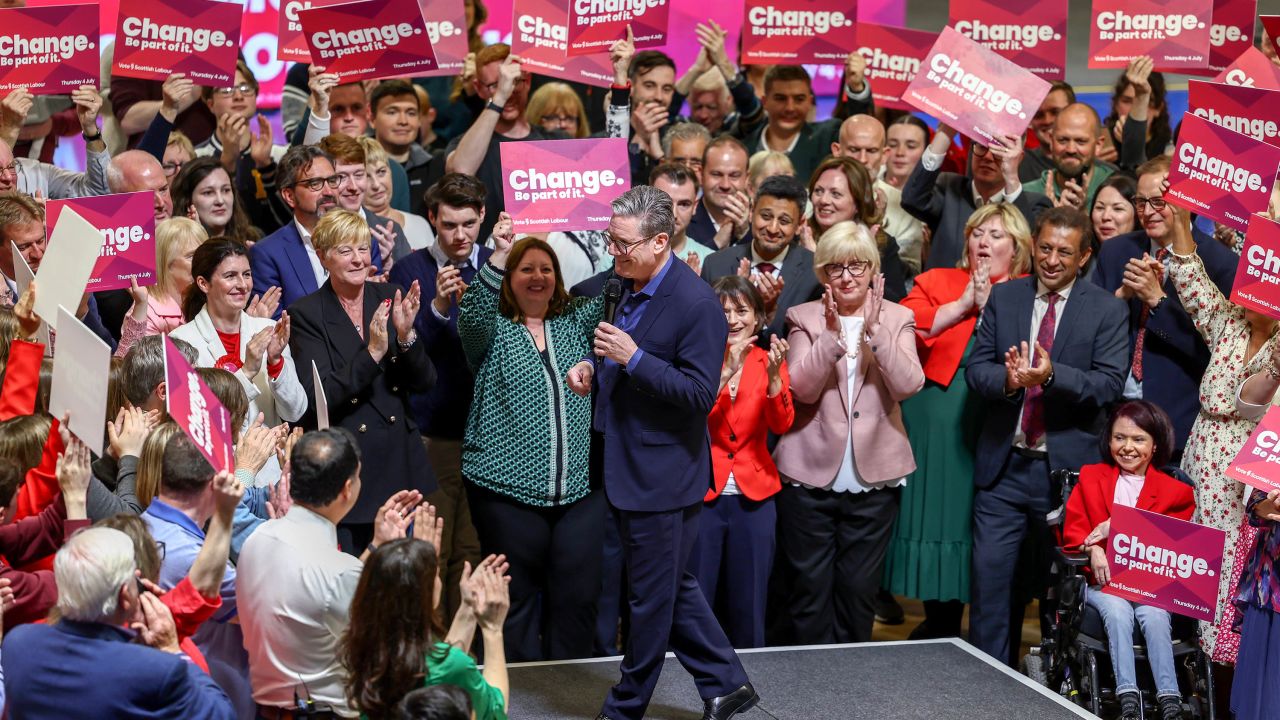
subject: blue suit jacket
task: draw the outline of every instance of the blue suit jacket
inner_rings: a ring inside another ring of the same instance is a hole
[[[318,287],[312,267],[295,223],[292,219],[281,228],[254,245],[250,252],[251,267],[253,278],[253,292],[260,296],[272,287],[279,287],[282,291],[281,303],[274,317],[279,320],[281,312],[298,300],[316,291]],[[382,262],[378,242],[372,241],[371,253],[373,265],[381,272]]]
[[[723,310],[710,287],[684,263],[675,259],[647,305],[631,337],[644,353],[631,373],[614,363],[599,363],[596,378],[595,414],[603,420],[603,479],[608,500],[617,509],[640,512],[671,511],[700,503],[713,480],[707,419],[718,394],[719,378],[728,332]]]
[[[1050,355],[1053,368],[1053,384],[1044,392],[1046,437],[1050,469],[1078,469],[1083,465],[1099,461],[1098,437],[1105,427],[1107,406],[1121,397],[1127,366],[1124,302],[1098,287],[1078,278],[1061,312]],[[974,482],[981,489],[995,483],[1010,453],[1026,392],[1021,390],[1009,397],[1005,392],[1005,351],[1022,342],[1034,342],[1031,326],[1037,279],[1032,275],[996,285],[983,312],[965,374],[968,386],[985,400],[985,417],[975,457]]]
[[[100,623],[83,623],[64,619],[53,625],[26,624],[13,629],[5,636],[3,663],[8,717],[29,719],[82,717],[106,720],[114,718],[126,719],[167,718],[234,720],[236,715],[228,698],[206,673],[184,658],[130,642],[132,632]]]
[[[1210,359],[1210,352],[1186,311],[1170,278],[1166,275],[1163,286],[1167,297],[1148,317],[1143,352],[1143,396],[1168,412],[1173,423],[1176,448],[1184,448],[1199,408],[1199,386]],[[1113,238],[1103,243],[1092,279],[1099,286],[1113,293],[1122,283],[1124,268],[1128,261],[1150,252],[1151,241],[1143,230]],[[1214,284],[1229,298],[1239,257],[1212,238],[1195,231],[1193,235],[1198,245],[1197,252]],[[1131,365],[1143,303],[1136,298],[1128,301],[1129,361]]]

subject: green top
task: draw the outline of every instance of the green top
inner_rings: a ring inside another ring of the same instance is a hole
[[[1090,213],[1094,199],[1099,188],[1117,169],[1114,165],[1101,161],[1095,160],[1093,164],[1093,171],[1090,177],[1089,185],[1086,189],[1086,199],[1083,212]],[[1045,194],[1047,183],[1054,169],[1050,168],[1042,173],[1040,178],[1023,184],[1023,191]],[[1061,188],[1055,187],[1056,194],[1060,194]]]
[[[453,685],[465,691],[471,700],[475,720],[507,720],[505,701],[502,692],[485,681],[473,658],[458,648],[439,641],[425,659],[426,675],[424,686]],[[367,720],[367,716],[362,714],[361,719]]]
[[[570,391],[565,378],[575,364],[592,356],[594,329],[603,317],[603,299],[573,299],[564,313],[545,321],[546,356],[539,352],[527,328],[501,315],[498,310],[502,273],[486,262],[461,298],[458,330],[466,358],[475,375],[474,398],[466,424],[462,452],[462,470],[465,477],[483,487],[532,506],[547,507],[571,504],[589,493],[588,466],[591,418],[591,401]]]

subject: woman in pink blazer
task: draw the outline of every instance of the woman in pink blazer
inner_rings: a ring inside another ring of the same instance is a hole
[[[780,555],[789,619],[787,643],[807,644],[869,641],[874,620],[874,601],[899,502],[898,488],[916,467],[902,420],[899,402],[921,390],[925,378],[917,354],[912,311],[883,299],[883,279],[879,274],[879,252],[867,227],[846,221],[831,227],[819,240],[814,260],[815,272],[827,288],[822,299],[793,307],[787,314],[790,349],[787,355],[797,416],[790,432],[781,438],[774,456],[784,484],[777,498]]]

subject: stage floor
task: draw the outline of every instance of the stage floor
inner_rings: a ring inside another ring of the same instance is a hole
[[[925,718],[936,720],[991,720],[1091,718],[1090,714],[959,640],[945,640],[742,650],[740,656],[761,698],[760,706],[740,716],[744,720],[778,720]],[[509,717],[513,720],[594,719],[610,686],[617,680],[619,657],[593,660],[514,664],[509,671],[513,697]],[[684,720],[701,717],[702,706],[692,679],[670,653],[646,717],[661,720]]]

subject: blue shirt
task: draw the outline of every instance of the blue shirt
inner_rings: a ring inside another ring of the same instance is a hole
[[[630,335],[639,325],[649,302],[665,278],[675,260],[670,254],[667,260],[652,279],[639,289],[631,289],[626,286],[635,284],[631,279],[624,282],[624,292],[615,317],[614,326]],[[604,432],[604,414],[598,404],[607,401],[603,396],[597,399],[598,406],[594,414],[593,429],[598,432]],[[626,372],[632,373],[644,355],[644,351],[638,348],[626,365]],[[617,372],[618,364],[606,358],[601,361],[600,374]]]

